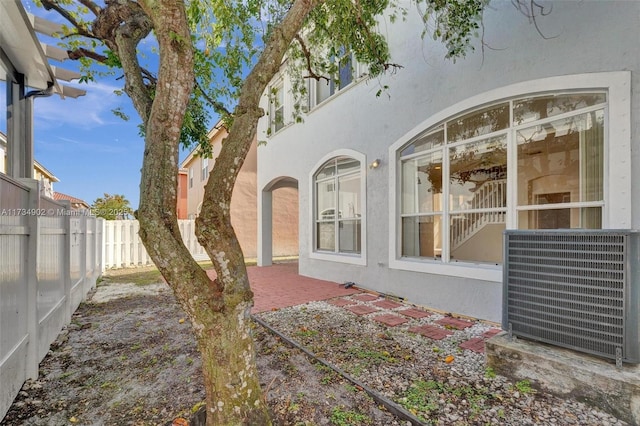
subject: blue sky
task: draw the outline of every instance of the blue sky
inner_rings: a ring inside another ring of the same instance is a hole
[[[57,95],[47,98],[34,99],[34,148],[36,160],[53,173],[61,181],[54,184],[54,190],[82,199],[90,204],[105,193],[125,195],[135,210],[139,203],[139,187],[144,141],[137,133],[140,120],[127,95],[117,96],[114,90],[123,88],[124,80],[111,77],[87,84],[61,83],[85,89],[87,94],[76,99],[68,98],[63,100]],[[43,11],[24,0],[25,9],[29,12],[55,22],[63,22],[55,13]],[[4,81],[0,83],[0,117],[6,117],[6,107],[4,103],[6,89]],[[52,65],[74,70],[78,70],[78,64],[70,60],[61,63],[51,60]],[[114,108],[120,108],[131,118],[125,122],[111,113]],[[56,45],[58,40],[38,36],[45,43]],[[6,132],[6,122],[0,119],[0,131]],[[148,47],[155,43],[151,38],[145,41]],[[187,156],[183,151],[181,159]]]
[[[139,135],[138,125],[141,121],[130,100],[126,95],[118,96],[113,91],[123,89],[124,81],[121,73],[112,77],[97,78],[96,82],[86,84],[62,83],[84,89],[88,94],[76,99],[62,99],[57,95],[47,98],[35,99],[34,116],[34,148],[36,160],[53,173],[61,181],[54,184],[54,190],[82,199],[90,204],[105,193],[125,195],[134,209],[138,208],[140,172],[145,141]],[[142,65],[154,73],[157,68],[157,58],[154,52],[158,44],[150,34],[140,45]],[[65,20],[54,11],[47,11],[34,5],[32,0],[21,0],[26,11],[53,22],[65,24]],[[78,70],[79,64],[75,61],[69,60],[59,63],[50,59],[51,65],[72,70]],[[38,34],[38,38],[44,43],[56,46],[60,40]],[[119,109],[131,119],[126,122],[112,113],[113,109]],[[0,99],[5,99],[5,83],[0,81]],[[6,114],[4,102],[0,102],[0,118]],[[210,111],[211,118],[208,127],[215,123],[217,115]],[[6,123],[0,119],[0,131],[6,132]],[[265,30],[264,22],[256,20],[256,24]],[[180,160],[184,159],[189,152],[182,150]]]
[[[82,199],[90,204],[105,193],[124,194],[134,208],[138,205],[140,172],[144,142],[138,135],[137,125],[140,121],[126,96],[116,96],[113,91],[120,86],[107,80],[92,84],[75,85],[87,91],[87,95],[76,99],[68,98],[62,99],[57,95],[47,98],[37,98],[34,102],[34,151],[36,160],[54,174],[60,181],[54,184],[54,190]],[[111,110],[120,106],[132,117],[127,123],[114,115]],[[0,82],[0,99],[5,99],[5,82]],[[6,105],[0,101],[0,115],[6,116]],[[6,133],[6,123],[1,119],[0,130]]]
[[[53,173],[60,181],[54,185],[54,190],[83,199],[90,204],[105,193],[125,195],[135,209],[138,205],[140,172],[144,143],[138,132],[137,124],[140,122],[127,97],[115,95],[113,91],[120,86],[106,81],[95,84],[83,85],[88,95],[75,99],[67,98],[63,100],[58,96],[36,99],[34,110],[34,147],[36,159]],[[132,117],[127,123],[116,116],[110,110],[120,106]]]

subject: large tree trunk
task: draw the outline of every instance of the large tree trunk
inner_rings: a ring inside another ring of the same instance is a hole
[[[196,236],[212,260],[217,274],[217,282],[223,290],[224,310],[221,314],[219,328],[224,328],[229,334],[222,336],[214,343],[209,341],[207,348],[221,354],[210,364],[205,366],[205,376],[219,378],[215,388],[218,392],[227,387],[226,398],[207,397],[208,409],[208,425],[228,424],[224,419],[229,419],[232,412],[254,404],[257,411],[263,402],[262,393],[259,385],[249,318],[253,301],[242,250],[231,224],[231,198],[236,179],[256,134],[258,120],[264,114],[259,105],[260,99],[268,84],[279,70],[285,53],[293,38],[301,29],[308,14],[320,1],[316,0],[297,0],[290,9],[280,26],[274,30],[258,62],[244,82],[232,125],[207,183],[201,211],[196,223]],[[237,417],[243,424],[252,425],[267,424],[266,416],[262,421],[256,412],[254,417]],[[227,368],[227,362],[232,362],[233,357],[237,358],[232,368]]]
[[[160,48],[160,67],[155,95],[151,106],[144,102],[143,89],[134,79],[127,89],[146,125],[145,149],[141,183],[141,199],[137,217],[141,224],[140,236],[150,256],[169,284],[192,323],[202,357],[206,395],[207,425],[271,425],[268,409],[263,398],[258,377],[249,317],[253,299],[242,252],[230,220],[230,202],[235,180],[255,135],[258,120],[263,113],[258,106],[260,98],[268,83],[279,69],[284,53],[317,0],[297,0],[265,47],[265,51],[245,82],[230,131],[207,184],[201,213],[197,221],[197,236],[213,262],[218,277],[212,281],[194,260],[183,243],[178,227],[176,212],[176,201],[178,162],[178,144],[183,117],[193,85],[193,55],[183,2],[174,0],[140,1],[144,11],[151,19]],[[129,54],[125,49],[119,49],[121,56]],[[122,61],[126,72],[126,57]]]

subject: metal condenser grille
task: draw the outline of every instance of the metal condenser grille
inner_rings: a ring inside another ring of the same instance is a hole
[[[618,232],[530,231],[506,231],[505,236],[505,262],[503,327],[514,334],[596,355],[638,363],[637,356],[624,349],[627,315],[627,258],[629,233]]]

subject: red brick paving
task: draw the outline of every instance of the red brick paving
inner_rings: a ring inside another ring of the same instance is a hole
[[[481,337],[476,337],[468,340],[460,344],[460,348],[470,350],[477,353],[484,353],[484,339]]]
[[[298,262],[292,262],[263,267],[253,266],[247,268],[250,284],[254,294],[254,306],[251,313],[264,312],[314,301],[323,300],[360,293],[357,289],[346,289],[338,283],[310,278],[298,275]],[[208,270],[208,275],[212,278],[216,278],[215,270]]]
[[[453,334],[454,333],[450,331],[436,326],[428,325],[418,326],[409,328],[408,331],[419,334],[426,337],[436,340],[441,340]]]
[[[433,314],[428,312],[413,308],[408,308],[410,309],[406,309],[397,311],[395,311],[403,315],[413,318],[418,319],[431,316]]]
[[[373,317],[373,320],[380,322],[388,326],[393,327],[408,322],[409,320],[400,316],[391,314],[384,314]]]
[[[485,338],[490,338],[496,335],[502,331],[501,329],[492,328],[484,333],[483,334],[482,336]]]
[[[379,299],[379,298],[380,297],[369,294],[360,294],[362,295],[353,296],[353,299],[359,300],[360,301],[367,302]]]
[[[382,301],[374,302],[373,305],[385,309],[392,309],[397,308],[402,306],[402,304],[398,303],[388,300],[380,300]]]
[[[364,305],[357,305],[353,306],[348,306],[344,308],[358,315],[365,315],[377,311],[377,309]]]
[[[336,299],[328,300],[327,303],[339,307],[343,307],[349,305],[353,305],[357,303],[355,301],[342,298],[338,298],[340,299]]]
[[[449,326],[458,330],[461,330],[472,326],[473,324],[472,322],[455,318],[449,317],[445,317],[441,319],[434,322],[438,324],[445,326]]]
[[[342,307],[358,315],[365,315],[379,310],[365,305],[354,305],[355,301],[340,297],[360,293],[358,289],[346,289],[338,283],[310,278],[298,275],[298,263],[284,263],[266,267],[248,266],[248,273],[251,287],[254,293],[254,302],[253,313],[262,312],[306,303],[312,301],[327,300],[332,305]],[[432,325],[423,325],[409,328],[409,331],[436,340],[441,340],[453,334],[451,330]],[[483,333],[482,337],[472,338],[460,344],[460,348],[479,353],[484,353],[484,340],[503,331],[497,328],[492,328]],[[472,326],[474,322],[450,317],[445,317],[435,322],[441,325],[459,329],[463,329]],[[391,327],[410,321],[400,316],[392,314],[382,314],[374,317],[374,320]],[[416,319],[432,316],[432,313],[414,308],[409,308],[394,312]],[[387,300],[380,300],[373,305],[385,309],[393,309],[403,305]],[[351,298],[366,302],[378,300],[377,296],[369,294],[359,294]],[[210,277],[215,278],[215,271],[207,271]]]

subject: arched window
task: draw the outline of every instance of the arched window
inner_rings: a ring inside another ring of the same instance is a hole
[[[332,159],[323,164],[313,176],[314,194],[314,221],[315,225],[314,236],[314,251],[320,253],[331,253],[360,254],[362,250],[362,205],[361,162],[353,158],[345,156],[340,156]]]
[[[511,99],[484,106],[447,119],[425,130],[399,149],[397,170],[400,185],[399,250],[402,258],[427,258],[445,262],[502,263],[502,232],[507,227],[520,229],[601,228],[603,223],[605,118],[608,110],[606,91],[548,93]]]

